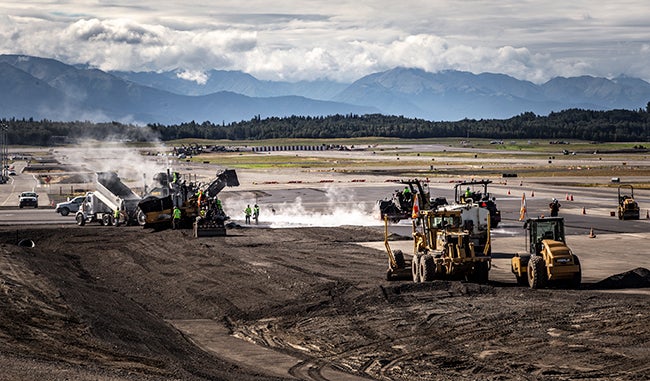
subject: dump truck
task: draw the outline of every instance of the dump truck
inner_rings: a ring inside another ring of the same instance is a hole
[[[439,279],[465,280],[478,283],[487,283],[491,266],[491,256],[488,252],[490,241],[489,232],[487,243],[483,251],[477,251],[470,237],[470,232],[463,227],[461,214],[460,210],[425,210],[419,212],[417,218],[412,221],[413,253],[409,262],[404,257],[404,253],[400,250],[392,250],[388,240],[388,217],[384,218],[385,232],[384,242],[388,256],[387,280],[410,278],[415,282],[426,282]]]
[[[87,193],[84,200],[75,215],[75,219],[78,225],[82,226],[90,222],[98,222],[102,225],[111,225],[115,222],[114,218],[115,210],[119,210],[120,214],[120,220],[127,225],[136,225],[143,221],[138,205],[141,198],[120,180],[119,176],[113,172],[96,172],[96,191]]]
[[[491,228],[496,228],[501,221],[501,214],[496,204],[496,198],[491,195],[488,190],[488,185],[493,182],[490,180],[482,180],[478,181],[458,182],[454,187],[454,200],[456,204],[474,203],[489,211],[490,215]]]
[[[640,209],[638,204],[634,198],[634,190],[632,185],[626,184],[622,184],[618,186],[618,209],[617,213],[620,220],[625,220],[634,219],[638,220],[640,217]],[[629,194],[622,194],[622,190],[629,189]]]
[[[217,173],[214,180],[205,186],[189,181],[179,173],[170,171],[159,173],[153,178],[155,182],[145,197],[137,204],[144,216],[144,228],[164,229],[171,228],[173,207],[178,207],[181,211],[180,228],[194,228],[196,236],[217,235],[225,235],[225,229],[224,222],[228,219],[218,201],[217,195],[227,186],[238,186],[239,182],[235,170],[224,170]]]
[[[511,270],[515,276],[517,281],[521,285],[526,285],[534,289],[545,287],[550,284],[562,285],[574,288],[579,288],[581,283],[581,267],[579,259],[567,245],[564,227],[564,219],[560,217],[552,217],[550,218],[533,218],[526,221],[523,227],[527,230],[526,239],[527,253],[516,253],[511,260]]]
[[[410,219],[412,215],[414,201],[417,201],[419,210],[425,210],[434,208],[440,205],[447,204],[447,200],[444,198],[431,199],[430,193],[427,184],[423,184],[420,180],[416,179],[410,180],[400,180],[398,184],[403,184],[404,188],[396,190],[390,199],[383,199],[377,201],[380,213],[380,219],[383,220],[386,216],[390,222],[396,223],[404,219]]]

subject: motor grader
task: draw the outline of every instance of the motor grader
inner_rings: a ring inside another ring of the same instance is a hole
[[[618,186],[618,217],[620,220],[635,219],[639,220],[640,216],[640,209],[637,203],[634,198],[634,191],[632,185],[622,185],[624,184]],[[621,192],[623,188],[629,188],[629,195]]]
[[[426,210],[418,212],[417,218],[412,221],[413,253],[410,261],[405,260],[403,252],[399,250],[391,250],[388,240],[388,217],[385,218],[385,237],[384,242],[388,254],[389,266],[387,273],[387,280],[402,279],[412,279],[415,283],[431,281],[437,279],[450,279],[465,280],[478,283],[487,283],[491,266],[490,245],[490,240],[489,236],[483,251],[476,251],[470,236],[471,232],[465,229],[462,223],[461,210]]]
[[[581,266],[578,257],[574,255],[566,243],[564,228],[564,219],[560,217],[553,217],[549,218],[540,218],[528,219],[523,226],[527,230],[526,239],[527,253],[517,253],[511,260],[511,269],[520,285],[527,285],[534,289],[545,287],[551,283],[566,285],[573,288],[579,288],[581,281]]]

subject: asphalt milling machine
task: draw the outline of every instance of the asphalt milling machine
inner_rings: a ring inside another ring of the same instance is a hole
[[[488,216],[488,234],[486,243],[481,252],[477,250],[471,238],[471,232],[464,227],[460,210],[445,210],[435,209],[419,211],[417,217],[412,221],[413,255],[408,261],[401,250],[392,250],[389,243],[388,222],[388,216],[384,218],[385,227],[384,242],[388,256],[387,280],[406,279],[411,279],[415,282],[427,282],[439,279],[462,280],[478,283],[487,283],[491,266],[489,223]]]
[[[391,222],[396,223],[404,219],[410,219],[412,214],[413,206],[414,202],[417,201],[419,210],[425,210],[434,208],[438,206],[447,204],[446,198],[442,198],[430,199],[430,193],[427,186],[417,179],[411,180],[402,180],[398,183],[405,185],[402,190],[396,190],[390,199],[379,200],[378,202],[380,213],[380,219],[384,220],[386,217]]]
[[[454,186],[455,203],[459,204],[474,203],[479,205],[479,207],[487,209],[489,211],[490,215],[491,228],[496,228],[501,221],[501,214],[496,204],[496,199],[492,197],[488,190],[488,185],[493,182],[490,180],[482,180],[478,181],[460,182]]]
[[[159,230],[172,228],[173,208],[178,207],[181,212],[180,228],[193,228],[195,237],[208,236],[218,236],[226,234],[225,223],[229,218],[225,213],[217,196],[219,192],[227,186],[240,186],[235,170],[224,170],[217,173],[215,179],[206,186],[189,181],[177,172],[162,172],[154,175],[154,184],[138,204],[144,216],[144,227]]]

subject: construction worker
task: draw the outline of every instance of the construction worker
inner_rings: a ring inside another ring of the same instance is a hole
[[[199,190],[196,195],[198,196],[197,199],[197,205],[200,210],[201,208],[204,195],[202,190]]]
[[[258,205],[256,203],[253,208],[253,213],[254,219],[257,225],[259,216],[260,209]]]
[[[180,227],[181,217],[181,211],[176,205],[173,210],[172,229],[175,229]]]
[[[113,220],[114,226],[119,226],[120,222],[119,223],[120,217],[120,212],[119,208],[116,208],[113,215]]]
[[[245,212],[245,220],[246,224],[250,224],[250,219],[252,212],[252,211],[249,204],[247,206],[244,212]]]
[[[467,187],[466,191],[465,192],[465,199],[468,199],[472,197],[472,192],[470,188],[471,187]]]
[[[551,217],[557,217],[560,209],[561,205],[557,199],[555,198],[553,198],[551,204],[550,202],[549,207],[551,211]]]

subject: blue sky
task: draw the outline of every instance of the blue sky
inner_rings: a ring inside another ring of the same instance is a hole
[[[149,0],[131,1],[37,1],[0,1],[0,53],[32,55],[57,59],[70,64],[85,63],[104,70],[154,71],[180,69],[183,78],[199,81],[205,80],[206,71],[212,69],[245,71],[261,79],[290,81],[325,79],[350,82],[370,73],[387,70],[398,66],[419,68],[432,72],[446,69],[502,73],[541,84],[554,76],[592,75],[612,78],[621,74],[650,80],[650,4],[645,0],[601,1],[540,1],[510,0],[492,1],[326,0],[273,2],[256,0],[190,1]]]

